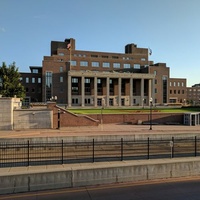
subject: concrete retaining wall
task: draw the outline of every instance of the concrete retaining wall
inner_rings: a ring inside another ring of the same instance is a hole
[[[33,109],[18,109],[20,110],[15,110],[13,111],[14,115],[14,120],[13,127],[15,130],[30,129],[49,129],[53,128],[53,111],[51,110],[45,109],[41,110]]]
[[[0,194],[4,194],[22,192],[61,188],[86,186],[93,185],[113,183],[126,182],[133,181],[131,182],[139,181],[156,179],[160,179],[180,177],[193,176],[200,175],[200,158],[187,158],[183,159],[170,159],[137,161],[121,162],[99,163],[75,165],[60,165],[60,168],[52,167],[52,169],[49,169],[43,166],[43,168],[40,166],[39,170],[33,169],[21,168],[17,171],[13,172],[10,169],[7,173],[5,172],[0,174]]]
[[[13,98],[1,97],[0,100],[0,130],[13,130],[13,119],[14,121],[13,114],[13,109],[21,108],[20,107],[21,103],[20,102],[20,98]]]
[[[165,133],[157,134],[143,134],[123,135],[111,135],[83,136],[59,136],[59,132],[57,137],[39,137],[27,138],[29,137],[23,138],[1,138],[1,142],[16,142],[14,143],[21,142],[28,142],[26,141],[33,142],[61,142],[63,139],[63,142],[71,142],[80,141],[84,142],[93,141],[93,139],[96,141],[121,141],[121,139],[122,137],[124,141],[128,141],[143,140],[147,140],[149,136],[150,139],[169,140],[173,137],[176,139],[180,138],[194,138],[195,136],[200,137],[200,133],[175,133],[171,132],[173,133],[163,134]]]

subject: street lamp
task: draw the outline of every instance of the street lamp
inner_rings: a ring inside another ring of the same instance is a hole
[[[150,129],[148,130],[152,130],[152,113],[153,99],[151,97],[149,101],[150,103]]]
[[[60,129],[60,109],[58,109],[58,129]]]
[[[145,99],[143,97],[142,101],[143,105],[143,110],[144,108],[144,103]]]
[[[57,102],[57,96],[52,96],[50,99],[50,101],[55,102]]]

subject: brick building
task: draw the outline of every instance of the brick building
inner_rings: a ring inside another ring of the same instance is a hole
[[[30,66],[30,71],[32,72],[28,73],[20,72],[21,76],[21,82],[22,84],[25,88],[26,93],[26,97],[24,101],[24,104],[29,104],[29,102],[42,102],[42,67],[34,66]]]
[[[169,103],[177,103],[186,104],[187,94],[186,79],[178,78],[170,78],[169,95]]]
[[[75,39],[71,38],[64,41],[51,41],[51,56],[44,56],[41,68],[38,68],[38,76],[40,76],[42,81],[41,98],[37,97],[37,99],[46,102],[56,97],[57,103],[73,107],[77,106],[84,107],[111,106],[109,107],[134,106],[148,106],[150,98],[153,98],[153,103],[162,105],[170,102],[173,103],[183,102],[183,99],[186,99],[186,79],[176,79],[177,85],[171,84],[176,80],[170,78],[169,72],[170,68],[166,66],[166,63],[158,63],[154,64],[149,58],[150,53],[148,48],[140,48],[135,44],[126,44],[124,53],[117,53],[77,50]],[[27,93],[27,96],[34,96],[33,91],[31,95]],[[25,87],[29,88],[29,85],[25,82]],[[35,102],[35,97],[30,100]]]
[[[189,103],[193,105],[200,105],[200,84],[196,84],[191,87],[187,87],[187,103]]]

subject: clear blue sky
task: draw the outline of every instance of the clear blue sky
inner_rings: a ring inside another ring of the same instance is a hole
[[[29,66],[42,66],[43,56],[50,56],[50,43],[52,40],[61,41],[71,37],[76,39],[76,49],[82,50],[86,50],[124,53],[124,46],[129,43],[136,43],[138,47],[151,48],[153,52],[151,58],[155,63],[160,62],[165,62],[170,69],[170,76],[173,78],[187,78],[187,87],[200,82],[200,0],[55,0],[0,0],[0,65],[4,61],[8,65],[15,61],[20,72],[29,72]]]

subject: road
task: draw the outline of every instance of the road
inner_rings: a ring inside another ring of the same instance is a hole
[[[96,186],[91,187],[71,188],[55,190],[44,191],[36,192],[22,193],[10,195],[1,195],[0,200],[61,200],[200,200],[200,189],[199,191],[200,184],[200,177],[191,177],[189,178],[182,178],[163,180],[150,181],[146,182],[128,183],[109,185]]]

